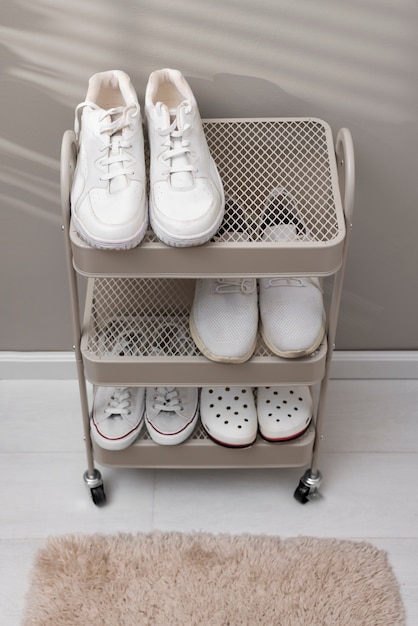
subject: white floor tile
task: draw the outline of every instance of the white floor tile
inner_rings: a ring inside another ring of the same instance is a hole
[[[110,505],[102,507],[94,506],[83,480],[83,474],[86,469],[84,455],[72,453],[60,454],[53,453],[23,454],[0,454],[0,475],[7,476],[7,480],[0,481],[0,500],[2,504],[0,512],[1,538],[35,538],[77,532],[100,532],[107,533],[116,532],[145,531],[151,529],[152,517],[154,480],[152,471],[147,470],[140,472],[122,470],[112,471],[107,479],[109,471],[102,470]]]
[[[0,407],[2,434],[0,438],[0,558],[0,614],[6,626],[19,626],[21,609],[34,553],[46,536],[70,533],[147,532],[151,529],[263,534],[286,536],[305,535],[346,538],[369,541],[387,551],[400,585],[408,616],[407,626],[415,626],[418,622],[418,507],[413,481],[418,464],[418,381],[331,381],[325,417],[324,439],[318,465],[324,477],[320,498],[303,506],[294,500],[293,493],[305,469],[183,470],[137,470],[101,468],[108,502],[102,509],[93,505],[82,477],[86,467],[77,381],[0,381]]]

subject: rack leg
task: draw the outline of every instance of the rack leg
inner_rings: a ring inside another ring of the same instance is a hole
[[[75,136],[73,131],[66,131],[63,137],[61,149],[61,168],[60,173],[61,205],[63,217],[63,223],[62,230],[65,236],[66,263],[70,289],[71,315],[75,354],[83,422],[84,438],[87,460],[87,469],[83,477],[86,484],[90,491],[93,501],[97,505],[102,505],[106,501],[101,473],[95,468],[90,431],[90,420],[85,375],[80,346],[81,338],[81,330],[77,279],[73,264],[70,236],[70,194],[76,159],[76,151]]]
[[[87,392],[84,374],[84,368],[81,358],[77,359],[78,380],[83,422],[84,438],[87,462],[87,469],[83,475],[84,482],[89,490],[93,501],[97,506],[101,506],[106,503],[106,499],[102,477],[100,471],[95,467],[90,432],[90,419]]]
[[[333,291],[330,306],[327,334],[328,346],[324,376],[321,385],[316,417],[316,435],[312,457],[311,466],[302,477],[294,494],[295,499],[304,504],[319,495],[318,490],[322,480],[322,476],[318,468],[319,449],[322,438],[323,423],[332,357],[335,345],[336,332],[348,250],[352,227],[352,218],[354,206],[355,173],[354,152],[351,134],[348,129],[344,128],[338,132],[336,140],[335,151],[340,190],[345,219],[346,233],[341,267],[334,277]]]

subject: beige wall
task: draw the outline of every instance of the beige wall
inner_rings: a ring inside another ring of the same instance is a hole
[[[69,350],[72,344],[67,281],[59,204],[59,156],[62,131],[73,126],[73,108],[84,99],[89,75],[105,69],[123,69],[129,73],[142,101],[149,72],[165,66],[179,68],[191,82],[204,117],[313,115],[327,120],[335,131],[342,126],[350,127],[355,144],[357,175],[356,211],[337,340],[338,349],[418,349],[418,255],[416,242],[418,230],[418,81],[418,5],[416,0],[210,0],[8,0],[2,0],[2,22],[0,26],[1,101],[0,130],[1,187],[0,244],[0,350]]]

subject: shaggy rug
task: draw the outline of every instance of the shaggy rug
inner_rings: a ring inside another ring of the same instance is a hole
[[[71,535],[49,539],[39,551],[33,568],[22,626],[201,626],[252,626],[258,624],[269,626],[398,626],[404,624],[403,608],[397,583],[384,552],[367,543],[306,537],[283,539],[268,536],[191,534],[153,532],[149,534],[105,536],[101,535]]]

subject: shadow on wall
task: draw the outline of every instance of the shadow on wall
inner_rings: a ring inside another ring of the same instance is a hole
[[[54,237],[61,222],[59,207],[59,154],[63,130],[72,127],[75,105],[84,99],[90,75],[111,68],[124,69],[131,77],[142,103],[149,72],[165,66],[179,68],[192,84],[203,117],[312,116],[326,119],[335,130],[344,124],[351,128],[355,140],[358,169],[357,199],[363,205],[356,216],[356,236],[352,243],[351,267],[354,317],[372,319],[407,316],[411,310],[394,276],[401,273],[406,281],[415,279],[415,267],[410,261],[410,251],[414,249],[417,213],[410,210],[418,194],[413,171],[415,148],[417,98],[416,65],[418,42],[416,29],[418,10],[415,0],[354,0],[344,3],[331,0],[214,0],[207,2],[184,0],[88,0],[36,0],[10,0],[0,26],[0,86],[2,97],[0,124],[1,227],[2,239],[2,267],[25,252],[35,278],[42,273],[30,249],[37,237],[44,249],[45,268],[62,243]],[[386,277],[398,291],[388,304]],[[393,230],[393,205],[402,228]],[[373,255],[364,266],[365,252],[370,246],[373,240]],[[403,297],[403,312],[390,310]],[[387,252],[387,232],[391,232],[392,255]],[[376,276],[382,276],[382,262],[387,264],[387,273],[376,283]],[[398,321],[406,336],[410,322]],[[60,268],[50,267],[58,284]],[[360,341],[368,340],[366,328]],[[359,338],[357,325],[352,332]]]
[[[62,132],[73,125],[73,109],[85,96],[88,79],[95,72],[113,68],[123,69],[129,73],[142,102],[149,73],[154,69],[169,66],[179,68],[191,82],[203,117],[314,116],[327,119],[336,130],[340,125],[358,126],[360,136],[374,124],[380,130],[379,124],[395,126],[416,119],[416,59],[418,55],[417,17],[418,9],[414,0],[353,0],[349,3],[321,0],[215,0],[207,3],[184,0],[121,0],[74,0],[70,3],[60,0],[10,0],[0,28],[0,87],[2,95],[2,115],[0,119],[0,180],[2,184],[1,200],[5,205],[24,212],[34,212],[44,220],[57,221],[59,154]]]
[[[375,119],[403,119],[411,113],[408,102],[415,83],[415,68],[418,46],[416,28],[417,6],[413,0],[353,0],[349,3],[338,3],[333,0],[257,0],[213,0],[209,3],[161,0],[127,0],[117,3],[112,0],[75,0],[69,4],[62,0],[15,0],[10,2],[0,30],[0,42],[5,49],[1,62],[3,76],[40,88],[54,101],[73,108],[85,92],[87,79],[91,74],[104,69],[120,68],[128,71],[142,98],[149,72],[153,69],[167,66],[179,68],[186,76],[211,77],[220,72],[240,76],[254,76],[272,83],[297,98],[321,105],[328,101],[330,107]],[[225,82],[227,100],[232,100],[234,94]]]

